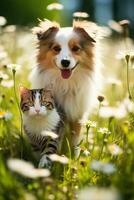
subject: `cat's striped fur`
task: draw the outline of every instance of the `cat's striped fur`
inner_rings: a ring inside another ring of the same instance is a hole
[[[21,109],[23,113],[23,121],[24,129],[29,138],[32,145],[35,151],[39,151],[41,157],[39,163],[39,167],[49,167],[51,166],[51,162],[48,155],[52,154],[57,153],[59,145],[60,139],[59,128],[61,128],[62,124],[61,118],[56,108],[54,100],[51,94],[51,90],[43,89],[35,89],[31,90],[23,87],[20,89],[21,97],[21,101],[20,103]],[[52,137],[42,134],[46,131],[47,132],[51,131],[57,134],[57,138],[53,139]]]

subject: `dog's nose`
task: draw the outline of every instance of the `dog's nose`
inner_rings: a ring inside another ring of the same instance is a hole
[[[70,61],[66,59],[62,59],[64,60],[61,60],[61,63],[63,67],[68,67],[70,65]]]

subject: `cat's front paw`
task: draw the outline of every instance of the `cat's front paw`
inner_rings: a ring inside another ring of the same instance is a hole
[[[40,168],[49,168],[50,169],[52,165],[52,161],[49,159],[48,155],[43,155],[40,160],[38,166]]]

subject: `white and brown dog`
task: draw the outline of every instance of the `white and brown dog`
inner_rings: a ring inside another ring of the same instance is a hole
[[[92,108],[93,104],[96,99],[96,89],[100,83],[98,82],[99,76],[98,69],[100,68],[100,64],[98,63],[97,46],[97,35],[96,33],[97,27],[94,23],[88,22],[75,22],[72,27],[68,27],[60,28],[58,24],[51,22],[46,20],[46,21],[40,23],[39,27],[34,27],[34,33],[36,33],[38,38],[38,50],[37,59],[38,65],[33,71],[31,77],[32,84],[33,88],[41,88],[51,84],[53,85],[53,93],[59,105],[61,106],[65,113],[67,120],[71,127],[72,137],[71,141],[74,146],[78,143],[81,126],[81,122],[84,117],[88,115]]]

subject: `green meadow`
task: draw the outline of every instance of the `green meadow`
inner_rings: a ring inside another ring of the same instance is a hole
[[[32,69],[36,64],[36,37],[32,35],[30,28],[23,28],[13,25],[8,25],[0,26],[0,200],[78,200],[134,200],[134,78],[134,47],[133,40],[128,36],[129,28],[129,24],[125,22],[118,25],[119,30],[113,26],[104,29],[105,34],[100,43],[101,47],[100,52],[103,65],[102,72],[103,88],[97,100],[97,104],[87,122],[83,126],[83,131],[84,138],[77,147],[80,152],[79,158],[73,158],[71,154],[70,147],[67,140],[64,140],[68,148],[65,156],[57,155],[53,160],[53,166],[51,170],[37,168],[37,163],[33,155],[30,144],[26,137],[22,127],[22,115],[20,111],[19,104],[20,99],[19,94],[19,87],[22,85],[30,87],[29,75]]]

